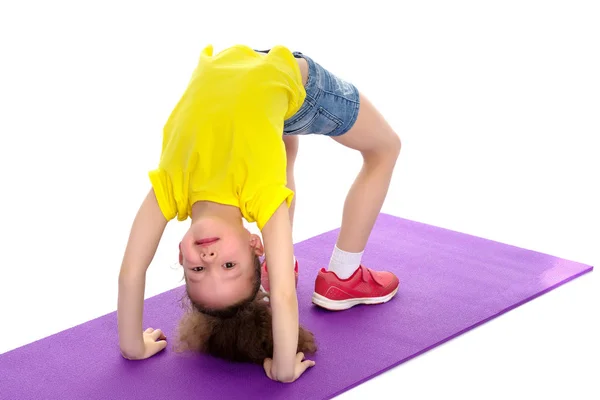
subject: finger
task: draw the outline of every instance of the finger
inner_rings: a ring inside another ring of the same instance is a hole
[[[298,377],[304,373],[307,369],[313,367],[315,364],[315,362],[311,360],[305,360],[300,364],[297,376]]]
[[[151,333],[155,330],[154,329],[150,327],[148,328],[143,332],[147,333]]]
[[[271,380],[273,379],[271,373],[272,359],[270,358],[265,358],[263,365],[266,374]]]
[[[161,330],[160,329],[156,329],[151,332],[150,335],[154,340],[159,340],[163,334]]]
[[[296,360],[298,364],[299,363],[304,359],[304,353],[302,352],[298,352],[296,356]]]
[[[155,354],[158,353],[163,350],[167,347],[167,342],[163,340],[155,342],[156,344],[155,350],[154,352]]]

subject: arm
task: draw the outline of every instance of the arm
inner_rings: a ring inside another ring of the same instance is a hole
[[[292,231],[287,207],[284,201],[265,225],[262,232],[265,248],[265,254],[269,264],[270,300],[273,322],[273,334],[274,348],[273,361],[276,371],[276,380],[285,381],[294,381],[299,325],[298,302],[296,293],[293,263],[293,248]]]
[[[122,354],[127,358],[135,359],[148,357],[142,329],[143,307],[146,272],[153,258],[167,223],[159,207],[153,190],[150,190],[139,209],[133,223],[119,274],[118,320],[119,343]]]

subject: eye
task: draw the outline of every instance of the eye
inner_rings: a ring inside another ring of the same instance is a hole
[[[204,270],[204,267],[198,266],[200,267],[195,267],[191,269],[195,272],[200,272]]]
[[[223,265],[224,268],[229,269],[233,268],[236,264],[232,262],[228,262],[224,264]]]

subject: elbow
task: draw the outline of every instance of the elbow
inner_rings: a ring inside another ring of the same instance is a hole
[[[126,267],[122,267],[119,273],[118,280],[120,285],[126,285],[135,284],[139,282],[144,280],[145,276],[145,271],[137,271],[131,268]]]
[[[272,301],[284,303],[297,303],[297,290],[294,278],[293,278],[286,282],[281,285],[271,285],[270,297]]]
[[[298,307],[297,292],[294,288],[287,290],[273,290],[269,296],[271,304],[282,304],[293,307]]]

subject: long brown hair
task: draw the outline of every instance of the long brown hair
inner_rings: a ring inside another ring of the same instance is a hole
[[[260,291],[260,260],[257,256],[254,265],[258,265],[257,272],[258,278],[256,288],[251,298],[223,310],[208,310],[196,304],[186,295],[183,300],[185,311],[178,328],[178,343],[177,350],[200,352],[235,362],[246,362],[262,364],[265,358],[273,358],[272,316],[267,294]],[[297,352],[313,353],[317,350],[314,334],[300,325]]]

